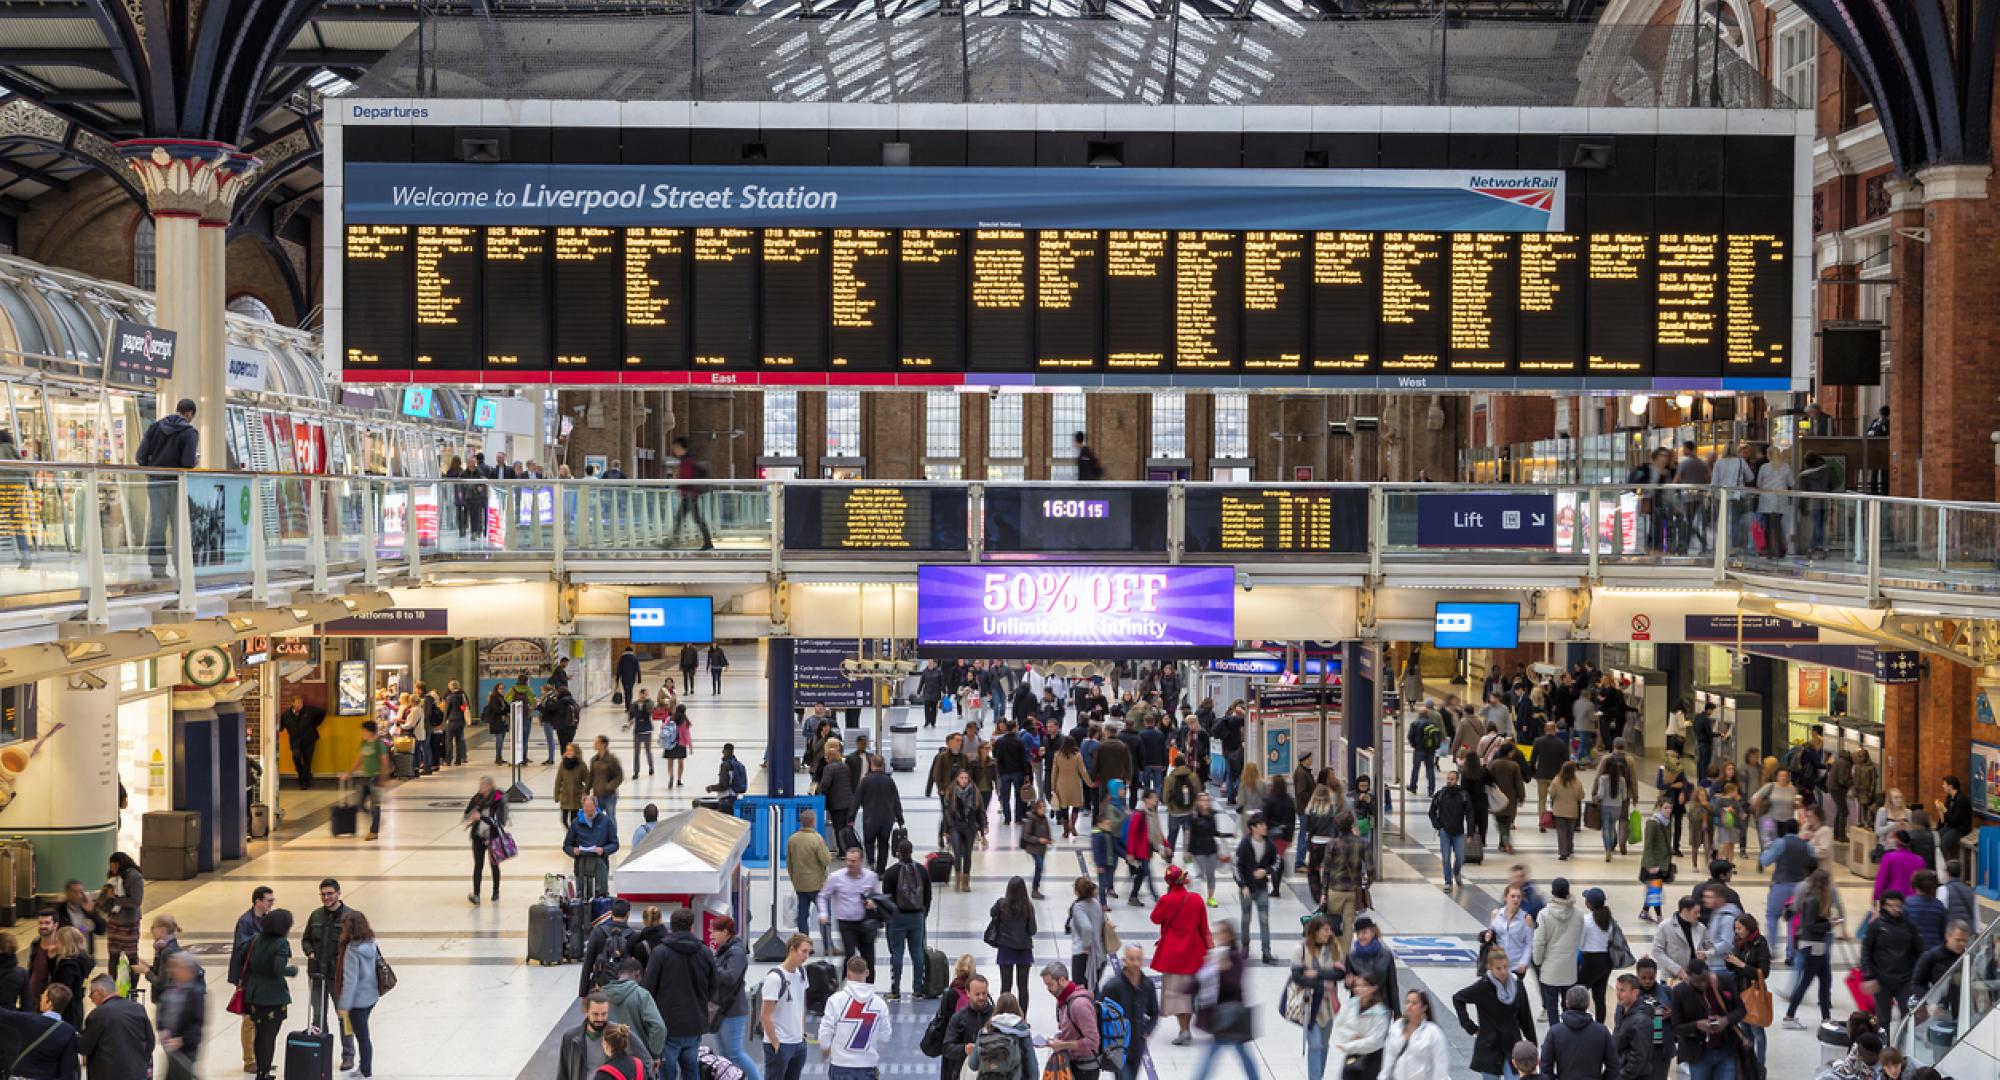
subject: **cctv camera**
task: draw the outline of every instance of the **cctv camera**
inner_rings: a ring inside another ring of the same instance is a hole
[[[1254,583],[1250,575],[1245,571],[1239,570],[1236,574],[1236,583],[1240,589],[1246,592],[1252,591],[1254,587]]]

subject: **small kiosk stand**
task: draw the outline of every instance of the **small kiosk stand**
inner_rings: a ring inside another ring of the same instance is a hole
[[[625,899],[638,908],[651,903],[666,909],[686,907],[699,914],[698,931],[705,940],[711,921],[727,914],[736,922],[738,935],[748,935],[748,876],[742,870],[742,857],[750,843],[752,823],[699,807],[666,818],[613,870],[610,883],[613,896]]]

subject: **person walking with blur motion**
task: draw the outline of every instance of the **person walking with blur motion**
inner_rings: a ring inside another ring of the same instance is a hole
[[[475,906],[479,906],[484,866],[491,861],[492,899],[498,902],[500,887],[500,864],[512,847],[512,839],[506,834],[507,804],[505,794],[498,790],[491,776],[481,776],[476,793],[468,800],[461,822],[468,828],[473,857],[472,886],[467,898]]]
[[[1227,1048],[1233,1048],[1247,1080],[1259,1080],[1260,1075],[1249,1045],[1255,1038],[1255,1018],[1245,995],[1243,983],[1248,956],[1238,947],[1235,927],[1225,919],[1215,928],[1214,941],[1198,975],[1202,999],[1214,1002],[1207,1007],[1205,1028],[1214,1037],[1193,1076],[1205,1079],[1219,1075],[1215,1070],[1216,1060]]]
[[[1253,912],[1260,917],[1261,961],[1266,964],[1277,963],[1270,946],[1270,893],[1276,873],[1279,856],[1277,845],[1269,838],[1267,825],[1260,812],[1253,811],[1245,817],[1245,836],[1239,841],[1235,855],[1235,876],[1241,899],[1241,922],[1246,939]]]
[[[1197,994],[1197,976],[1214,944],[1203,899],[1188,888],[1188,875],[1182,867],[1170,865],[1165,874],[1167,891],[1153,908],[1150,919],[1160,930],[1150,967],[1162,976],[1161,1012],[1175,1016],[1179,1030],[1172,1043],[1177,1046],[1187,1045],[1191,1040],[1190,1028]]]

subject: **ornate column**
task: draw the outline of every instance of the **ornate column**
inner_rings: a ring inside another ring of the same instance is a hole
[[[145,192],[156,229],[156,282],[159,324],[179,334],[174,373],[160,388],[159,413],[165,416],[182,397],[196,401],[202,467],[223,468],[227,464],[225,429],[226,366],[223,316],[226,302],[226,232],[235,198],[259,163],[228,144],[196,140],[146,139],[116,144]]]

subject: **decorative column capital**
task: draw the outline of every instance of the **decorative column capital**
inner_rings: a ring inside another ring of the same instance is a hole
[[[1933,166],[1919,171],[1916,178],[1922,186],[1924,202],[1928,204],[1941,201],[1983,199],[1987,194],[1987,182],[1993,171],[1991,166],[1971,164]]]
[[[166,139],[144,139],[119,142],[114,147],[132,170],[146,196],[149,210],[155,215],[197,218],[220,224],[228,222],[234,200],[258,164],[256,157],[238,152],[230,144],[200,140]]]

